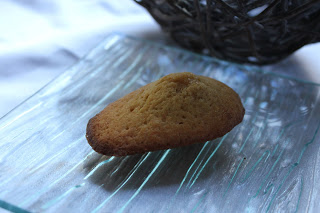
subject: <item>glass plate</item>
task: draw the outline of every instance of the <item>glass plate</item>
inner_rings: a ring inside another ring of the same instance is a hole
[[[265,72],[249,67],[221,61],[197,55],[186,51],[136,39],[117,34],[112,34],[83,59],[7,115],[2,118],[0,125],[0,207],[15,212],[269,212],[320,212],[320,188],[318,182],[320,178],[320,157],[319,147],[320,107],[319,103],[320,85]],[[169,73],[187,71],[216,78],[232,87],[241,97],[246,109],[244,121],[225,136],[216,140],[181,148],[124,157],[109,157],[100,155],[94,152],[86,141],[85,134],[87,121],[110,103],[130,92]]]

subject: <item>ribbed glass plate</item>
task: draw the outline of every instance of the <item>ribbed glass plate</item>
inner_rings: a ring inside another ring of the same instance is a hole
[[[116,34],[112,34],[83,59],[2,119],[0,125],[0,208],[17,212],[269,212],[320,212],[320,207],[320,141],[319,132],[320,122],[319,85],[264,72],[248,67],[220,61],[181,50]],[[216,140],[186,147],[125,157],[107,157],[95,153],[87,143],[85,137],[85,131],[88,120],[110,103],[130,92],[167,74],[187,71],[216,78],[232,87],[242,98],[246,111],[244,121],[225,136]]]

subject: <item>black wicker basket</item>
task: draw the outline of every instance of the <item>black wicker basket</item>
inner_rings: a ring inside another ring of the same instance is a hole
[[[242,63],[263,64],[268,64],[276,62],[286,57],[298,49],[307,44],[320,41],[320,0],[135,0],[137,3],[146,8],[156,21],[160,24],[164,31],[169,32],[171,37],[179,44],[188,49],[198,52],[211,54],[211,56]]]

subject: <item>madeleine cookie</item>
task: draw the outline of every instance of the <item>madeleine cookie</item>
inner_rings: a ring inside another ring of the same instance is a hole
[[[102,154],[109,155],[120,156],[129,155],[151,151],[173,148],[208,141],[222,136],[229,132],[234,127],[242,121],[245,111],[237,93],[224,84],[211,78],[192,74],[184,71],[184,73],[176,73],[168,75],[137,90],[108,105],[108,106],[88,122],[86,135],[88,142],[94,150]]]

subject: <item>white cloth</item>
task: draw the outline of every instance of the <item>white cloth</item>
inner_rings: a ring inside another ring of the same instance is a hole
[[[94,47],[105,37],[110,33],[115,31],[142,37],[156,36],[161,33],[160,28],[146,11],[132,0],[111,1],[109,0],[82,0],[78,1],[70,0],[57,0],[53,1],[35,0],[0,0],[0,7],[0,101],[0,118],[17,105],[33,94],[75,62]]]
[[[116,31],[140,37],[158,40],[163,37],[160,28],[146,11],[132,0],[121,0],[117,1],[107,0],[36,0],[0,0],[0,7],[0,112],[1,117],[38,90],[74,63],[95,46],[110,33]],[[303,48],[295,54],[289,64],[272,67],[270,69],[308,79],[320,84],[320,43]]]

